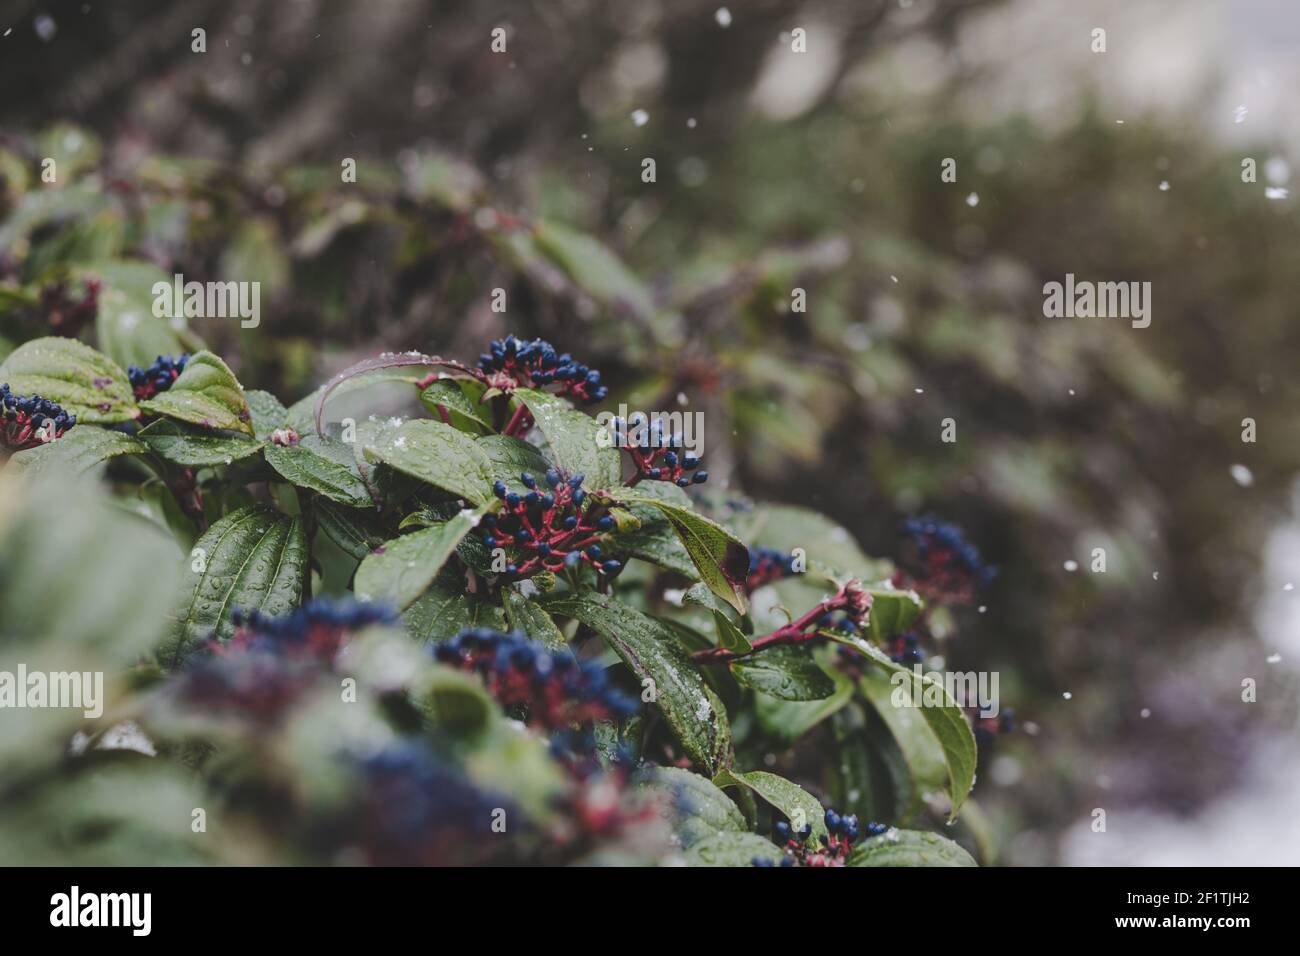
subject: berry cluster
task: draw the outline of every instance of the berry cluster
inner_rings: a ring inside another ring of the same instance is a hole
[[[760,546],[752,546],[749,551],[750,557],[749,571],[745,583],[746,590],[751,593],[762,586],[798,573],[795,569],[795,556],[776,549]]]
[[[0,421],[0,444],[10,452],[38,446],[61,437],[65,432],[76,424],[76,417],[67,413],[56,403],[36,395],[20,396],[12,394],[8,383],[0,384],[0,407],[2,414]]]
[[[914,632],[908,632],[896,638],[889,644],[888,651],[891,658],[895,663],[907,665],[924,662],[925,656],[919,645],[919,636]]]
[[[996,569],[982,562],[979,552],[956,525],[939,521],[931,517],[907,520],[905,530],[915,549],[915,559],[907,575],[897,574],[895,584],[909,584],[931,599],[952,604],[970,603],[981,588],[989,583],[996,574]]]
[[[396,623],[397,617],[390,608],[382,604],[358,601],[352,598],[332,599],[319,598],[309,601],[279,617],[269,616],[257,610],[246,611],[236,608],[231,615],[237,630],[229,643],[213,645],[214,652],[221,654],[235,650],[264,649],[293,656],[307,656],[329,661],[334,657],[345,638],[351,633],[373,625]]]
[[[843,867],[855,844],[863,837],[856,815],[842,815],[829,808],[825,813],[824,820],[828,833],[821,836],[818,844],[809,843],[812,826],[807,824],[801,832],[794,832],[788,822],[780,821],[774,825],[774,839],[785,852],[780,866],[827,867]],[[884,824],[868,822],[865,829],[866,837],[884,834],[888,828]],[[769,867],[776,865],[771,859],[756,857],[752,862],[754,866]]]
[[[500,514],[484,516],[482,542],[489,548],[510,547],[524,558],[506,565],[505,575],[523,578],[544,570],[556,571],[586,561],[604,574],[613,574],[621,568],[621,561],[604,557],[599,543],[601,535],[615,528],[615,520],[597,500],[591,499],[582,487],[584,477],[581,473],[566,479],[555,469],[548,469],[543,479],[549,490],[541,490],[535,477],[525,471],[519,478],[527,490],[524,496],[508,491],[504,481],[496,480],[493,491],[505,504]]]
[[[73,334],[84,325],[94,321],[97,316],[100,285],[99,280],[90,280],[84,283],[85,292],[81,299],[73,298],[64,282],[54,282],[42,287],[39,297],[39,309],[51,328],[63,334]]]
[[[128,369],[128,376],[136,401],[142,401],[152,398],[160,392],[168,390],[184,369],[189,357],[187,353],[179,356],[159,356],[146,370],[132,364]]]
[[[502,818],[512,834],[523,819],[508,797],[483,791],[451,767],[435,759],[420,742],[407,742],[357,759],[362,788],[348,827],[355,846],[371,865],[466,865],[485,862],[510,850],[513,841],[502,840],[492,824]]]
[[[601,382],[600,372],[574,360],[568,353],[557,353],[553,345],[539,338],[531,341],[519,340],[512,334],[503,339],[491,341],[488,352],[480,355],[477,366],[489,386],[509,391],[521,387],[543,387],[554,384],[559,385],[558,394],[589,404],[604,399],[609,390]]]
[[[198,706],[208,713],[227,713],[265,724],[277,721],[304,692],[316,683],[350,633],[368,625],[393,621],[393,614],[381,606],[348,600],[338,601],[315,599],[280,617],[271,617],[256,611],[233,613],[237,630],[228,643],[209,641],[204,652],[191,657],[174,689],[180,700]]]
[[[449,641],[436,645],[433,653],[436,661],[479,674],[489,692],[507,712],[522,719],[527,725],[550,732],[553,752],[559,757],[570,758],[594,753],[593,724],[599,720],[619,720],[638,712],[638,702],[609,684],[605,669],[593,662],[581,662],[569,651],[550,651],[518,633],[502,633],[488,629],[465,629]]]
[[[647,422],[643,412],[632,415],[632,423],[620,417],[612,418],[610,426],[616,447],[628,450],[638,473],[632,483],[643,479],[669,481],[683,488],[707,482],[708,472],[700,469],[702,459],[684,451],[685,440],[681,434],[665,432],[662,420],[657,418]]]

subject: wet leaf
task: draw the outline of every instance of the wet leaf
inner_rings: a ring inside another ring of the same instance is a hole
[[[712,773],[723,765],[731,748],[730,728],[722,704],[690,661],[673,631],[657,620],[604,596],[596,594],[576,594],[542,601],[543,606],[553,614],[573,617],[601,635],[640,680],[650,679],[654,682],[657,704],[674,734],[692,760]]]
[[[845,864],[852,867],[973,867],[977,864],[967,851],[957,844],[935,833],[921,831],[892,829],[884,834],[870,838],[856,846]]]
[[[211,352],[202,351],[190,357],[182,372],[169,389],[144,402],[139,406],[148,413],[163,415],[209,429],[221,429],[254,435],[250,409],[242,388],[224,361]]]
[[[74,339],[46,337],[27,342],[12,352],[0,367],[0,382],[7,382],[15,395],[35,394],[58,403],[83,424],[113,424],[132,420],[140,416],[126,372],[111,359]]]
[[[217,521],[200,539],[184,564],[191,582],[170,632],[158,650],[158,658],[163,667],[176,668],[198,645],[211,638],[225,641],[235,632],[231,614],[236,607],[276,615],[286,613],[301,602],[307,567],[307,543],[300,519],[258,505],[237,510]]]

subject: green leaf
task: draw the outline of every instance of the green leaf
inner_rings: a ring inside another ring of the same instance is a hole
[[[7,382],[15,395],[37,394],[58,404],[84,424],[110,424],[128,421],[140,417],[127,374],[113,360],[76,340],[56,337],[44,337],[27,342],[12,352],[0,367],[0,382]]]
[[[977,760],[977,749],[973,733],[964,713],[948,693],[943,684],[930,677],[918,677],[913,670],[895,663],[877,647],[864,640],[824,631],[832,640],[858,649],[888,674],[904,674],[910,685],[909,700],[921,702],[922,706],[917,707],[941,747],[948,771],[948,790],[952,804],[950,818],[954,818],[973,787]]]
[[[780,864],[784,852],[770,841],[754,833],[720,832],[703,838],[691,844],[685,855],[688,865],[716,867],[751,867],[755,858],[761,858]]]
[[[765,546],[788,553],[801,548],[807,558],[810,573],[818,565],[831,569],[841,578],[856,577],[865,581],[880,580],[887,576],[888,563],[871,559],[862,552],[852,535],[843,527],[817,512],[804,507],[779,505],[761,505],[748,514],[738,518],[736,530],[751,544]]]
[[[733,533],[707,518],[678,504],[664,500],[655,493],[638,487],[621,489],[614,494],[619,500],[628,503],[643,503],[657,508],[670,522],[703,579],[712,592],[742,615],[746,613],[746,600],[742,586],[748,574],[749,556],[747,548]]]
[[[655,313],[655,306],[645,285],[608,247],[592,236],[553,222],[543,221],[534,226],[533,237],[536,245],[585,292],[601,304],[633,313],[642,318],[648,318]]]
[[[560,649],[568,646],[564,636],[545,609],[519,591],[517,584],[502,589],[505,612],[511,628],[520,631],[551,649]]]
[[[810,654],[800,648],[779,646],[731,663],[730,668],[737,681],[754,690],[785,701],[814,701],[830,697],[836,691],[836,683],[817,663]]]
[[[489,435],[477,439],[478,446],[486,455],[489,461],[489,475],[494,480],[502,480],[506,485],[508,490],[523,495],[528,491],[520,479],[520,474],[528,471],[540,480],[550,466],[537,448],[526,441],[509,436]]]
[[[858,682],[863,697],[881,717],[897,745],[905,763],[910,784],[906,806],[900,809],[899,818],[909,819],[922,809],[924,794],[946,788],[949,780],[948,768],[941,746],[919,708],[895,706],[891,698],[894,689],[888,673],[880,669],[870,668]]]
[[[497,713],[496,705],[477,676],[447,667],[435,666],[422,673],[408,690],[408,694],[419,710],[436,726],[458,735],[474,735],[490,727]]]
[[[880,589],[868,589],[872,599],[868,617],[868,624],[871,635],[880,643],[886,643],[907,631],[919,615],[922,608],[919,596],[915,592]]]
[[[723,788],[738,785],[747,787],[786,816],[795,832],[801,831],[805,825],[810,825],[812,830],[809,841],[816,846],[821,836],[828,834],[824,819],[825,811],[820,802],[802,788],[781,776],[763,771],[753,771],[745,773],[724,770],[716,776],[714,782]]]
[[[657,508],[645,505],[635,505],[628,510],[640,521],[640,526],[634,530],[618,532],[608,538],[608,549],[613,556],[623,558],[636,558],[674,572],[692,580],[699,580],[699,574],[674,527]]]
[[[294,485],[312,490],[337,503],[358,508],[374,506],[371,494],[358,472],[352,448],[339,441],[307,434],[297,445],[280,446],[272,443],[265,446],[265,458],[275,471]]]
[[[263,442],[235,433],[223,433],[205,430],[170,419],[163,418],[152,422],[140,431],[137,437],[153,452],[166,460],[188,467],[214,466],[232,463],[255,454],[263,447]]]
[[[326,499],[319,499],[315,502],[314,513],[319,526],[343,551],[360,561],[389,537],[374,512],[344,507]]]
[[[446,424],[429,420],[406,421],[395,429],[386,430],[366,444],[364,450],[367,458],[380,461],[399,471],[455,494],[476,505],[481,505],[493,499],[488,458],[472,437]]]
[[[173,669],[197,646],[211,637],[225,641],[235,632],[230,613],[237,607],[276,616],[287,612],[300,603],[307,569],[308,551],[301,520],[258,505],[231,512],[213,525],[196,544],[186,565],[193,580],[168,637],[159,649],[159,662]]]
[[[363,559],[355,574],[354,589],[359,600],[385,602],[403,611],[414,603],[434,580],[463,537],[476,526],[484,512],[466,510],[449,520],[389,541]]]
[[[188,331],[183,317],[173,321],[153,314],[154,285],[160,281],[172,286],[172,277],[150,263],[130,260],[113,260],[86,265],[73,271],[78,279],[94,279],[100,282],[95,323],[96,340],[103,351],[124,367],[134,364],[145,368],[161,355],[177,355],[192,349],[198,342]]]
[[[639,789],[664,794],[675,838],[685,848],[707,837],[720,833],[742,833],[747,831],[746,820],[735,803],[720,789],[705,777],[683,769],[674,767],[650,767],[637,773],[633,779]]]
[[[735,623],[721,610],[714,608],[712,612],[719,646],[727,650],[739,653],[747,653],[752,650],[752,646],[747,638]]]
[[[288,424],[289,413],[283,404],[271,393],[255,389],[248,389],[244,394],[249,406],[255,436],[262,441],[268,441],[275,430],[285,428]]]
[[[70,474],[82,473],[110,458],[122,455],[145,454],[149,450],[133,438],[123,433],[89,425],[77,425],[65,433],[62,437],[38,447],[16,453],[10,460],[12,466],[23,469],[29,474],[37,475],[46,471]]]
[[[438,415],[440,407],[446,409],[453,421],[460,419],[485,429],[491,430],[490,412],[470,399],[460,385],[458,379],[446,378],[433,381],[420,392],[420,400],[432,415]]]
[[[609,430],[592,417],[573,409],[567,400],[548,393],[530,389],[517,389],[513,395],[526,405],[546,439],[556,466],[568,474],[584,474],[585,487],[593,491],[613,489],[621,485],[621,463],[619,451],[609,443]]]
[[[403,622],[413,638],[428,643],[435,643],[449,639],[465,628],[474,627],[488,627],[498,630],[504,630],[506,626],[504,611],[477,595],[464,593],[462,584],[455,581],[436,581],[403,615]]]
[[[690,661],[675,633],[661,622],[602,595],[589,593],[561,596],[542,603],[552,613],[575,618],[601,635],[639,679],[653,679],[657,703],[667,724],[692,760],[713,774],[724,764],[730,751],[730,728],[722,704]]]
[[[765,694],[756,695],[754,705],[759,724],[765,731],[787,741],[794,741],[848,704],[853,696],[854,687],[852,681],[838,669],[830,672],[829,676],[835,685],[835,691],[827,698],[809,701],[782,700]]]
[[[855,847],[845,864],[852,867],[973,867],[977,864],[967,851],[957,844],[935,833],[920,831],[891,829],[885,833],[868,839]]]
[[[142,403],[140,407],[149,413],[163,415],[210,429],[222,429],[254,435],[250,409],[242,388],[225,362],[211,352],[203,351],[191,356],[182,372],[169,389]]]

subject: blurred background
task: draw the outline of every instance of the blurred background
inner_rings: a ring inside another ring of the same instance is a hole
[[[261,326],[201,319],[194,329],[231,361],[242,381],[295,400],[332,372],[383,347],[471,357],[504,332],[545,336],[604,371],[614,405],[704,410],[713,480],[756,497],[814,506],[853,530],[869,554],[896,555],[902,518],[926,511],[957,522],[1002,573],[941,648],[949,667],[1000,671],[1003,706],[1015,706],[1022,729],[982,755],[977,792],[1005,864],[1299,864],[1300,708],[1300,533],[1297,281],[1300,253],[1290,178],[1300,140],[1300,7],[1282,0],[830,0],[806,3],[674,0],[26,2],[0,2],[0,161],[0,233],[0,259],[72,216],[85,260],[136,259],[191,278],[262,281]],[[1041,286],[1064,277],[1153,284],[1152,323],[1043,317]],[[184,339],[148,316],[148,301],[125,272],[95,320],[99,337],[145,362]],[[53,156],[68,188],[33,204],[25,162]],[[77,309],[63,308],[54,331],[76,335]],[[508,290],[508,313],[490,311],[495,287]],[[957,442],[940,441],[942,419],[957,422]],[[356,160],[356,183],[339,181],[344,159]],[[956,159],[957,182],[940,181],[944,159]],[[806,290],[807,312],[790,310],[794,288]],[[1106,572],[1093,572],[1094,548],[1105,548]],[[807,52],[792,51],[792,30],[803,29]],[[1244,418],[1255,420],[1257,441],[1242,441]],[[643,159],[655,159],[655,182],[642,181]]]

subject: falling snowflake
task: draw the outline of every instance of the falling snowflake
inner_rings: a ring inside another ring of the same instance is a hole
[[[1242,464],[1238,463],[1231,466],[1230,471],[1232,477],[1241,487],[1250,487],[1253,483],[1253,474],[1249,468]]]
[[[977,206],[979,202],[979,197],[977,193],[971,192],[966,198],[966,202],[968,206],[973,207]]]
[[[1289,195],[1289,189],[1286,187],[1274,187],[1270,186],[1265,188],[1265,194],[1266,198],[1271,200],[1286,199]]]
[[[719,26],[725,29],[731,25],[732,20],[732,16],[727,7],[719,7],[715,13],[715,19]]]
[[[649,113],[643,109],[636,109],[631,114],[631,119],[635,126],[639,127],[643,126],[649,121]]]

